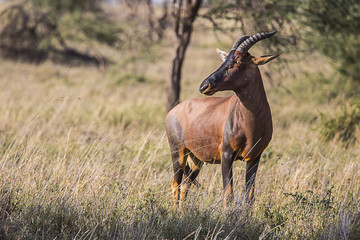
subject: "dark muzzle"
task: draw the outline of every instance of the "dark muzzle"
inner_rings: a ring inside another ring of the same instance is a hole
[[[206,93],[206,91],[210,90],[210,84],[208,83],[203,83],[200,87],[199,89],[200,93]]]

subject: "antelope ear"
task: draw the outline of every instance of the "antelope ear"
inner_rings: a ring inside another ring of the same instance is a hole
[[[222,59],[223,63],[225,61],[228,54],[226,51],[221,50],[218,48],[216,48],[216,51],[221,59]]]
[[[253,57],[252,60],[256,65],[262,65],[267,63],[281,55],[283,53],[277,53],[279,54],[272,55],[268,55],[257,57]]]

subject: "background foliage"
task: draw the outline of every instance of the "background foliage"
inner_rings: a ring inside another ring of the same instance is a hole
[[[315,49],[320,52],[325,56],[331,58],[335,64],[337,69],[342,76],[344,81],[360,81],[360,74],[358,69],[360,64],[360,7],[360,2],[355,0],[346,1],[344,0],[332,0],[328,1],[318,0],[308,0],[299,13],[303,13],[302,22],[304,26],[308,27],[305,31],[308,45],[310,49]]]
[[[38,0],[30,0],[24,3],[12,4],[3,10],[0,16],[2,20],[0,26],[0,46],[2,55],[7,57],[25,59],[37,62],[49,57],[49,54],[60,53],[71,58],[77,58],[87,61],[103,61],[101,55],[97,50],[96,44],[104,44],[113,47],[119,46],[122,28],[110,18],[105,15],[100,6],[101,1],[94,0],[78,1],[56,0],[58,1]],[[75,45],[77,42],[92,49],[94,53],[88,54]]]

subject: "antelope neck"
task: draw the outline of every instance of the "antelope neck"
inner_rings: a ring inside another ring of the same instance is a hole
[[[235,92],[236,95],[240,101],[240,103],[241,109],[249,111],[253,113],[254,114],[259,114],[265,110],[265,109],[269,109],[269,105],[267,99],[264,87],[262,82],[260,78],[260,81],[256,81],[254,85],[248,85]]]

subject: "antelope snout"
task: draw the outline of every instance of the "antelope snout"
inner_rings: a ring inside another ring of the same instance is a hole
[[[209,83],[205,83],[201,85],[199,89],[199,90],[201,93],[209,96],[214,94],[216,91],[217,90],[213,89],[212,85]]]
[[[201,85],[199,89],[200,93],[206,93],[206,90],[207,92],[210,88],[210,83],[205,83],[201,84]]]

